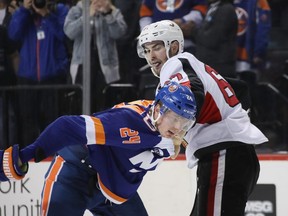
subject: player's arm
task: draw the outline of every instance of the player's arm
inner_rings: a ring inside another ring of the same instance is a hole
[[[184,15],[183,17],[172,20],[177,23],[183,32],[184,37],[187,38],[191,37],[192,32],[200,26],[204,18],[207,11],[207,6],[205,2],[205,0],[204,1],[200,0],[203,1],[193,6],[193,7],[189,13]]]
[[[27,164],[29,160],[33,159],[38,162],[46,158],[46,157],[54,155],[57,151],[67,146],[74,145],[83,145],[87,144],[87,137],[91,134],[96,134],[94,125],[90,125],[86,123],[85,118],[81,116],[62,116],[57,119],[47,127],[33,143],[24,148],[20,151],[18,145],[14,145],[7,149],[5,151],[1,150],[0,155],[0,161],[1,165],[0,172],[0,180],[19,179],[25,175],[27,171]]]
[[[83,145],[87,144],[86,131],[90,129],[86,124],[84,117],[80,116],[69,116],[62,116],[58,118],[47,127],[33,143],[21,150],[20,155],[22,162],[26,162],[34,158],[36,162],[38,162],[46,158],[46,157],[54,155],[58,151],[63,148],[67,146],[76,145]]]

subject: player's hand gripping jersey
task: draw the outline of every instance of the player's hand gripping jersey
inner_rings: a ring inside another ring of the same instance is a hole
[[[251,124],[247,111],[242,108],[242,106],[230,84],[219,74],[215,70],[199,61],[190,53],[185,52],[168,59],[163,66],[160,73],[160,85],[163,86],[167,81],[172,80],[181,83],[182,85],[191,86],[191,89],[194,93],[197,104],[197,121],[195,126],[191,129],[190,129],[185,137],[185,139],[189,144],[186,151],[186,157],[188,161],[188,166],[191,168],[196,165],[197,160],[194,154],[197,150],[210,146],[216,150],[224,147],[226,141],[238,141],[250,144],[260,144],[267,141],[267,139],[258,128]]]
[[[64,147],[80,145],[88,147],[90,164],[97,173],[99,187],[104,195],[112,202],[118,204],[123,203],[135,193],[147,171],[155,169],[160,162],[174,154],[174,147],[171,139],[161,137],[148,116],[148,111],[153,101],[142,100],[144,101],[137,101],[126,104],[122,103],[107,111],[101,112],[91,116],[86,115],[78,116],[64,116],[59,118],[46,128],[36,141],[19,152],[19,156],[24,164],[33,158],[38,161],[53,154]],[[58,173],[61,172],[61,163],[65,163],[66,157],[53,171],[56,179]],[[14,152],[18,153],[16,147]]]

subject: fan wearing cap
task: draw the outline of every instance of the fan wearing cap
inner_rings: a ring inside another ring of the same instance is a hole
[[[142,100],[119,104],[110,109],[92,115],[70,116],[63,116],[57,119],[46,128],[34,143],[21,150],[15,145],[4,151],[0,150],[0,180],[5,181],[11,179],[22,179],[28,170],[28,161],[34,158],[36,162],[40,161],[49,156],[56,154],[47,172],[42,195],[41,211],[43,216],[62,215],[77,216],[82,215],[86,209],[90,210],[93,214],[109,216],[115,215],[117,209],[117,216],[120,210],[116,207],[112,208],[109,204],[126,204],[126,208],[122,208],[122,215],[148,215],[137,193],[139,187],[147,171],[155,170],[159,163],[165,159],[175,155],[173,139],[190,129],[195,122],[196,105],[194,96],[190,89],[175,82],[170,82],[159,91],[154,101]]]

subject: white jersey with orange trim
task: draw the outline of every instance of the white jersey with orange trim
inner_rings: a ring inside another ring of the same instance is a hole
[[[219,74],[214,69],[203,63],[189,53],[185,52],[168,59],[168,60],[163,66],[160,73],[160,85],[163,86],[167,81],[172,80],[185,85],[190,86],[196,98],[198,112],[196,125],[186,134],[185,139],[188,143],[186,150],[186,156],[189,168],[193,168],[197,163],[197,159],[194,154],[198,150],[210,146],[229,141],[236,141],[248,144],[260,144],[268,140],[260,130],[255,126],[251,122],[247,112],[243,108],[230,84]]]

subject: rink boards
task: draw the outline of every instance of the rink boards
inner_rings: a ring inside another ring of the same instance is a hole
[[[156,171],[150,172],[145,176],[143,183],[139,189],[139,192],[150,216],[188,216],[191,210],[195,194],[196,182],[196,168],[191,170],[187,168],[184,156],[180,155],[176,160],[169,160],[162,162]],[[246,212],[245,216],[287,216],[288,208],[287,202],[288,186],[288,154],[281,154],[279,155],[259,155],[261,171],[257,187],[246,206]],[[4,182],[0,183],[0,195],[1,199],[0,206],[0,216],[40,216],[40,196],[45,172],[48,169],[49,161],[45,161],[37,164],[30,162],[30,171],[22,181],[18,181]],[[87,212],[84,216],[90,216],[91,214]]]

